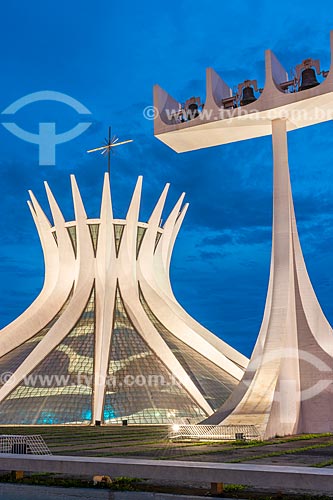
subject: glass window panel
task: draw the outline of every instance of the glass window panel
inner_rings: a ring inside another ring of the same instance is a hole
[[[121,241],[125,226],[122,224],[114,224],[114,232],[115,240],[116,252],[116,256],[118,257],[120,246]]]
[[[72,290],[65,303],[59,311],[51,321],[42,329],[35,335],[2,357],[0,359],[0,374],[9,373],[14,373],[17,369],[34,349],[45,336],[56,322],[61,315],[65,310],[72,296],[73,291]],[[0,386],[2,386],[4,381],[0,377]]]
[[[56,231],[52,231],[52,234],[58,246],[57,235]]]
[[[104,418],[104,423],[118,423],[125,419],[130,423],[142,424],[147,423],[169,423],[179,420],[185,423],[198,422],[204,418],[205,414],[186,391],[172,375],[171,371],[167,368],[138,333],[129,319],[118,289],[116,295],[115,313],[110,355],[108,384],[105,395]]]
[[[68,232],[69,233],[73,248],[75,256],[76,258],[77,254],[77,241],[76,226],[71,226],[67,228]]]
[[[156,249],[160,240],[160,239],[162,235],[162,233],[158,231],[156,235],[155,246],[154,251],[156,251]]]
[[[140,291],[140,299],[143,307],[148,317],[190,377],[194,383],[214,410],[218,409],[225,401],[239,382],[237,379],[186,344],[180,340],[167,329],[158,319],[153,313],[143,296],[141,289]]]
[[[137,238],[136,255],[137,259],[138,257],[143,239],[144,236],[146,231],[146,228],[145,228],[138,226],[137,231]]]
[[[99,230],[99,224],[89,224],[89,228],[93,246],[95,256],[96,256],[98,240]]]
[[[59,345],[49,354],[1,404],[0,419],[0,424],[33,424],[37,425],[48,424],[87,424],[91,422],[92,416],[92,402],[95,332],[95,295],[93,290],[89,300],[77,324]]]

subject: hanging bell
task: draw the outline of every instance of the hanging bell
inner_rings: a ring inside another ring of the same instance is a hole
[[[190,120],[195,118],[200,115],[199,114],[198,105],[195,103],[193,103],[189,105],[187,109],[187,119]]]
[[[242,98],[239,105],[244,106],[251,103],[256,101],[257,99],[254,94],[254,90],[252,86],[247,86],[249,87],[244,87],[242,93]]]
[[[316,77],[316,74],[314,69],[310,68],[307,68],[303,70],[301,77],[301,84],[299,88],[299,91],[307,90],[316,86],[320,84],[319,83]]]

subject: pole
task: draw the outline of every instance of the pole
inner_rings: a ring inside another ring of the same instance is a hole
[[[108,146],[109,144],[108,153],[108,170],[109,180],[110,178],[110,165],[111,147],[111,128],[109,125],[108,132]]]

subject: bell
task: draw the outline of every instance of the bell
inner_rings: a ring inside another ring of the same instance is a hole
[[[195,118],[200,115],[199,114],[198,105],[195,103],[193,103],[189,105],[187,111],[187,119],[190,120]]]
[[[299,91],[307,90],[308,89],[316,86],[320,84],[317,80],[315,70],[311,68],[307,68],[303,70],[301,77],[301,86],[299,87]]]
[[[242,98],[239,105],[244,106],[253,102],[257,100],[254,94],[254,90],[252,86],[248,86],[250,87],[243,87]]]

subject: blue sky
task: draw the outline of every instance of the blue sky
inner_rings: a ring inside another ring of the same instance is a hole
[[[246,354],[250,354],[260,326],[267,287],[271,244],[272,194],[271,138],[264,138],[178,155],[154,138],[152,122],[143,119],[143,109],[152,103],[152,87],[157,82],[181,102],[194,94],[205,98],[205,68],[211,66],[232,86],[246,79],[258,79],[259,86],[264,86],[264,49],[271,48],[288,71],[307,57],[320,58],[324,69],[329,69],[329,32],[333,27],[333,7],[331,1],[322,1],[314,14],[314,2],[293,2],[279,6],[269,1],[227,3],[216,0],[159,2],[60,0],[56,2],[12,0],[2,6],[1,47],[1,111],[17,99],[32,92],[51,90],[65,93],[82,102],[92,113],[92,127],[78,138],[57,148],[56,166],[38,166],[38,146],[22,141],[0,126],[1,207],[0,230],[0,327],[5,326],[29,305],[41,288],[43,280],[43,261],[38,239],[26,202],[28,189],[32,189],[46,209],[43,181],[48,180],[67,218],[72,217],[69,180],[69,173],[75,173],[90,217],[98,216],[102,176],[105,164],[100,156],[88,156],[85,151],[103,141],[109,123],[121,139],[134,138],[134,143],[118,151],[113,163],[112,186],[116,216],[123,218],[137,175],[144,175],[143,201],[140,220],[146,220],[165,182],[172,183],[167,209],[171,207],[181,192],[186,190],[190,208],[177,242],[172,265],[172,280],[176,296],[188,311],[207,327]],[[303,249],[311,279],[325,313],[332,324],[333,212],[332,162],[333,144],[333,123],[329,122],[289,134],[290,162],[296,212]],[[24,129],[37,133],[39,122],[56,122],[58,132],[64,132],[78,123],[77,113],[61,104],[46,102],[28,106],[17,113],[14,121]]]

